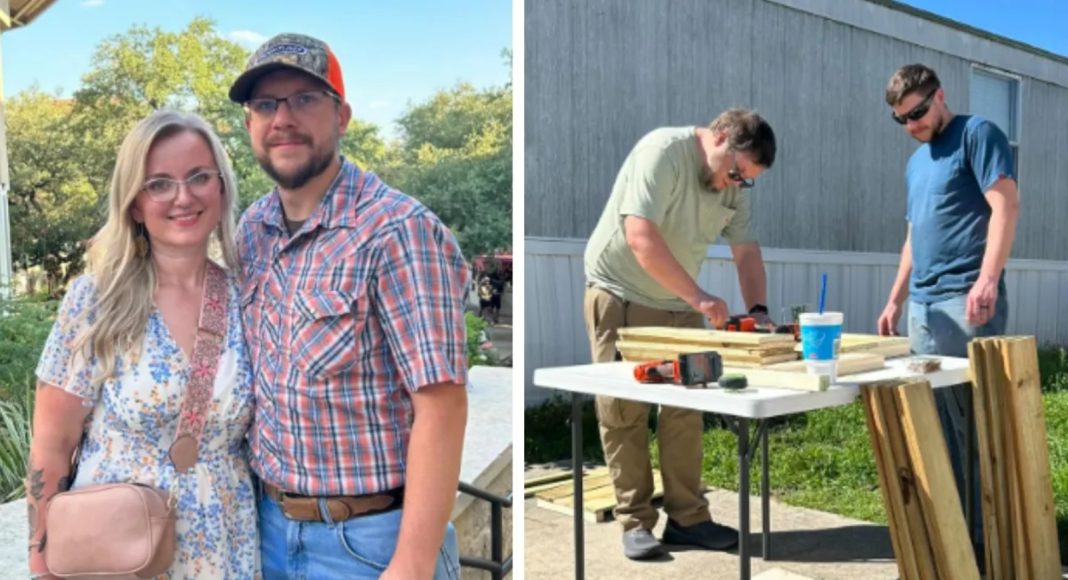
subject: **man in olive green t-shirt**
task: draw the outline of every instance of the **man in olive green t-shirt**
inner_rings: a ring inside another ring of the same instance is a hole
[[[658,128],[637,142],[621,167],[606,207],[588,243],[584,259],[587,284],[584,311],[594,362],[616,361],[617,328],[632,326],[704,327],[705,320],[720,328],[728,316],[726,302],[701,290],[695,280],[709,246],[721,235],[730,245],[747,309],[761,323],[768,323],[765,268],[758,243],[752,235],[749,193],[754,179],[773,164],[776,148],[773,130],[762,117],[745,109],[731,109],[719,115],[708,127]],[[663,554],[661,545],[651,532],[658,518],[651,501],[654,488],[648,450],[648,404],[598,395],[596,405],[602,443],[617,497],[615,516],[623,526],[624,553],[631,559],[645,559]],[[737,544],[737,531],[712,522],[701,488],[702,416],[698,411],[661,407],[658,434],[667,523],[663,542],[725,550]]]

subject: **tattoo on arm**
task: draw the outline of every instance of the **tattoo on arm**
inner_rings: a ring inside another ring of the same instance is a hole
[[[38,500],[42,499],[42,494],[44,486],[44,468],[31,471],[30,478],[30,495],[34,500]]]

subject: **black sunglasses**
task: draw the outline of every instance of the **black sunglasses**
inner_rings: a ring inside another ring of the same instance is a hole
[[[756,182],[752,179],[748,179],[743,176],[740,171],[737,162],[737,153],[735,150],[733,160],[733,167],[727,171],[727,178],[736,183],[739,188],[744,189],[752,188]]]
[[[933,97],[937,91],[937,88],[929,93],[924,100],[910,111],[901,116],[891,111],[891,116],[894,121],[901,125],[905,125],[909,120],[913,121],[917,121],[927,114],[931,105]]]

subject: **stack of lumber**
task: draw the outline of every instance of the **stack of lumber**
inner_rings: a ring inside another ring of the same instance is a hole
[[[681,353],[715,350],[720,354],[726,367],[757,367],[798,359],[792,335],[748,332],[733,332],[699,329],[660,327],[630,327],[619,329],[619,337],[616,346],[626,361],[641,361],[676,358]]]
[[[880,383],[860,387],[887,515],[892,543],[896,555],[900,576],[904,580],[978,580],[979,574],[972,551],[930,385],[927,381]]]
[[[841,337],[840,353],[859,353],[879,355],[885,358],[893,358],[910,355],[909,339],[907,337],[883,336],[865,334],[843,333]],[[795,347],[796,352],[801,352],[803,346],[799,342]]]
[[[989,578],[1061,578],[1059,554],[1046,427],[1040,389],[1035,337],[1002,337],[974,340],[968,345],[974,392],[973,396],[980,463],[982,508],[986,554],[986,571]]]
[[[583,477],[583,515],[585,520],[592,523],[604,522],[612,518],[612,511],[617,504],[614,488],[607,467],[586,472]],[[569,471],[561,475],[562,479],[540,482],[525,481],[524,492],[525,497],[534,496],[538,507],[565,514],[572,514],[574,503],[574,488],[572,480],[572,473]],[[662,497],[663,493],[662,479],[659,470],[653,470],[654,490],[652,498],[656,500]]]
[[[839,356],[837,367],[837,373],[839,377],[885,368],[885,359],[882,355],[859,352],[850,353],[844,353]],[[770,370],[793,372],[807,372],[807,363],[802,360],[774,364],[766,367]]]

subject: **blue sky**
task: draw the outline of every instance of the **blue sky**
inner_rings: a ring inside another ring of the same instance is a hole
[[[358,118],[378,124],[385,136],[395,136],[394,121],[410,103],[420,103],[436,91],[453,87],[460,80],[479,87],[500,86],[509,81],[510,71],[500,53],[512,45],[512,9],[510,0],[406,0],[402,2],[375,0],[226,1],[217,0],[59,0],[30,25],[2,35],[4,95],[10,97],[35,83],[48,92],[61,88],[65,97],[73,94],[89,67],[94,48],[104,39],[127,31],[134,24],[174,31],[183,30],[196,15],[214,19],[218,32],[250,50],[268,38],[282,32],[299,32],[315,36],[330,44],[342,65],[348,97]]]
[[[906,4],[1003,36],[1064,56],[1068,58],[1068,2],[1060,0],[903,0]]]

